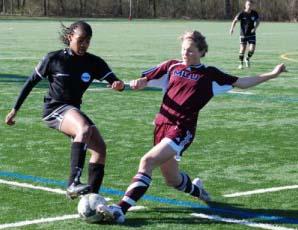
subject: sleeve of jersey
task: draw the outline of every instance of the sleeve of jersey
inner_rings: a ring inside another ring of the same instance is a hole
[[[237,14],[236,17],[236,18],[238,21],[241,20],[242,16],[242,13],[241,12]]]
[[[99,63],[97,64],[98,68],[97,72],[98,72],[96,79],[101,81],[105,80],[106,81],[110,84],[111,84],[116,81],[120,81],[119,80],[116,76],[112,71],[108,65],[104,60],[100,59]]]
[[[229,91],[233,88],[233,84],[238,80],[238,77],[233,76],[223,72],[215,68],[212,71],[212,87],[213,95],[215,96],[220,94],[225,93]]]
[[[142,73],[142,77],[146,77],[148,81],[155,79],[158,79],[162,77],[166,74],[167,74],[169,68],[172,63],[173,65],[175,61],[174,60],[170,60],[162,63],[157,66],[147,70]]]
[[[15,111],[16,110],[19,110],[21,106],[31,91],[38,82],[47,77],[48,73],[49,56],[47,54],[38,64],[35,68],[33,73],[32,74],[26,81],[18,97],[14,106]]]
[[[14,106],[14,108],[17,112],[18,111],[25,100],[31,91],[38,82],[41,81],[42,78],[38,75],[36,71],[34,71],[32,75],[28,78],[23,86],[23,87],[18,97]]]

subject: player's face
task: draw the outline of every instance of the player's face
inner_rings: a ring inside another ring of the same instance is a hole
[[[90,43],[91,37],[89,36],[83,31],[79,28],[77,28],[73,31],[75,32],[71,35],[69,35],[69,48],[77,55],[81,56],[85,54],[86,53]]]
[[[245,5],[245,9],[246,11],[250,11],[252,8],[252,3],[250,1],[246,1]]]
[[[183,39],[181,50],[182,59],[185,64],[189,66],[189,65],[193,65],[200,64],[200,59],[202,55],[202,54],[198,49],[193,41],[189,39],[185,39],[184,41]]]

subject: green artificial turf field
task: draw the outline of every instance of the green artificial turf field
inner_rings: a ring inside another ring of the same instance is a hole
[[[142,71],[154,66],[167,59],[180,58],[180,42],[178,38],[185,30],[195,29],[201,31],[207,38],[209,49],[207,56],[202,60],[204,64],[217,67],[237,76],[247,76],[270,71],[276,64],[284,62],[290,71],[279,78],[253,88],[219,96],[213,99],[201,112],[195,141],[185,153],[180,165],[182,170],[188,172],[192,178],[201,177],[215,201],[209,207],[187,195],[166,186],[158,169],[154,172],[152,185],[147,194],[138,204],[147,208],[127,214],[127,222],[122,226],[105,224],[99,225],[90,225],[76,218],[24,226],[22,229],[132,229],[138,228],[149,229],[247,229],[252,227],[201,218],[194,218],[191,213],[202,213],[209,216],[218,215],[223,218],[230,218],[258,223],[265,223],[272,227],[298,228],[298,188],[229,198],[222,195],[239,192],[297,185],[298,177],[297,135],[298,131],[298,69],[297,24],[283,23],[261,23],[257,35],[257,49],[252,59],[251,69],[237,70],[239,42],[238,30],[233,36],[229,35],[230,22],[185,21],[171,20],[97,20],[93,19],[88,21],[91,25],[94,33],[89,51],[105,59],[117,76],[127,82],[138,77]],[[69,157],[70,141],[62,134],[48,128],[41,122],[42,102],[47,86],[46,80],[37,85],[26,100],[18,114],[16,126],[10,127],[4,124],[5,117],[11,108],[27,76],[29,76],[39,61],[46,53],[64,47],[58,40],[59,20],[10,20],[0,19],[0,127],[0,229],[5,228],[4,224],[17,223],[22,221],[76,214],[77,200],[73,201],[67,200],[64,195],[5,184],[5,181],[24,183],[52,188],[64,189],[69,169]],[[100,130],[108,147],[108,155],[102,195],[112,198],[114,203],[118,201],[136,172],[140,158],[152,145],[152,122],[162,100],[162,92],[158,90],[147,90],[135,92],[130,90],[119,93],[105,88],[98,84],[93,84],[85,94],[82,110],[90,116]],[[68,26],[72,21],[62,20]],[[86,181],[86,169],[82,179]]]

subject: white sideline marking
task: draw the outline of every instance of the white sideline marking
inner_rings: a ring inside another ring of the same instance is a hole
[[[0,179],[0,184],[5,184],[19,187],[28,188],[36,190],[40,190],[54,193],[59,194],[61,194],[66,195],[66,191],[61,189],[55,189],[47,187],[40,186],[36,186],[31,184],[25,183],[21,183],[13,181],[11,181]],[[107,201],[111,201],[112,199],[108,197],[105,197],[106,202]]]
[[[298,189],[298,185],[292,185],[290,186],[276,187],[265,189],[259,189],[250,191],[242,192],[237,192],[237,193],[222,195],[225,197],[234,197],[245,196],[255,194],[267,193],[271,192],[275,192],[283,190]]]
[[[233,94],[237,94],[250,95],[254,95],[254,93],[246,91],[241,91],[231,90],[233,91],[228,91],[228,93]]]
[[[269,224],[257,223],[244,220],[233,219],[229,218],[223,218],[219,216],[215,215],[208,215],[200,213],[192,213],[191,216],[199,218],[207,219],[221,222],[237,224],[243,225],[251,227],[259,228],[263,229],[276,230],[296,230],[292,228],[288,228]]]
[[[2,224],[0,225],[0,229],[4,229],[11,228],[19,227],[36,224],[45,223],[53,222],[58,221],[73,219],[75,219],[79,218],[79,215],[77,214],[73,214],[71,215],[65,215],[57,217],[45,218],[38,219],[29,221],[29,220],[14,223]]]
[[[60,194],[64,194],[65,196],[66,192],[67,191],[60,189],[56,189],[40,186],[36,186],[31,184],[25,183],[21,183],[13,181],[9,181],[0,179],[0,182],[1,184],[5,184],[19,187],[28,188],[36,190],[40,190],[50,192]]]
[[[128,211],[132,211],[132,212],[146,209],[146,207],[144,206],[133,206],[129,208]]]

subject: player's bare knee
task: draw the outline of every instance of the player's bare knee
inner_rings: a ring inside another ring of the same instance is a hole
[[[82,125],[78,130],[75,138],[76,140],[81,142],[88,143],[90,138],[92,134],[92,127],[89,125]]]

